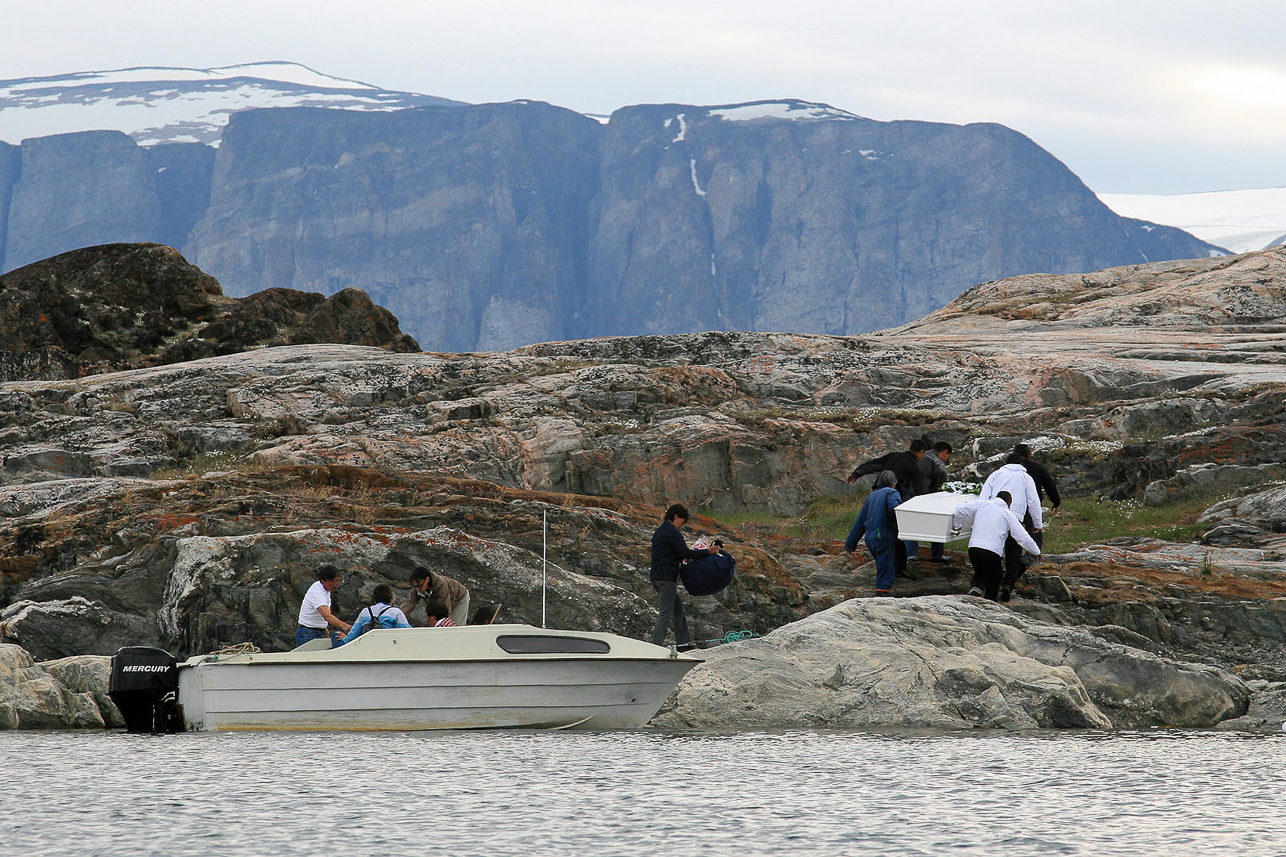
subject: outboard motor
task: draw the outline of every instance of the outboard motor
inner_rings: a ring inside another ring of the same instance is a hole
[[[161,733],[183,731],[182,719],[177,700],[178,678],[176,659],[169,653],[157,647],[121,647],[113,657],[108,696],[120,711],[129,732]]]

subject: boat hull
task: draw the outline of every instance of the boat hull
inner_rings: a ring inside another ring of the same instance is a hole
[[[268,730],[395,730],[517,728],[627,729],[641,727],[653,716],[696,660],[636,641],[595,633],[594,638],[620,640],[635,656],[558,653],[510,655],[502,651],[480,652],[436,652],[424,642],[439,644],[468,637],[472,629],[419,629],[373,632],[342,649],[198,660],[180,665],[178,697],[187,729],[207,731]],[[393,641],[403,645],[395,658],[379,656]],[[368,637],[375,638],[363,653],[358,645]],[[637,657],[641,645],[648,656]]]

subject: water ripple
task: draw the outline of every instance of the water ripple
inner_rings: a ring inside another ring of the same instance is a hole
[[[1255,854],[1286,854],[1286,823],[1280,811],[1286,778],[1282,763],[1283,737],[1204,732],[872,733],[791,730],[736,733],[486,733],[246,734],[143,736],[86,732],[0,733],[6,780],[0,794],[0,852],[17,855],[286,855],[334,853],[352,856],[443,850],[453,855],[764,855],[798,851],[845,855],[1072,855],[1138,852],[1180,857],[1226,849]]]

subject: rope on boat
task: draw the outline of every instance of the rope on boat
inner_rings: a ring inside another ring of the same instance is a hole
[[[253,643],[249,642],[245,642],[225,647],[211,654],[216,657],[237,655],[242,654],[250,654],[261,653],[259,647]]]
[[[745,630],[740,631],[730,631],[720,638],[700,641],[700,642],[710,644],[724,644],[747,639],[752,639],[761,636],[753,631]]]

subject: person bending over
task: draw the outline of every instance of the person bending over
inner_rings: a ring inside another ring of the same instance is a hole
[[[960,532],[964,524],[971,519],[973,523],[968,548],[968,555],[974,572],[968,595],[981,596],[993,601],[1009,601],[1010,590],[1001,586],[1004,571],[1002,560],[1007,539],[1013,538],[1023,549],[1036,556],[1040,556],[1040,549],[1010,508],[1011,495],[1002,489],[992,498],[969,501],[957,507],[952,520],[952,533]]]
[[[876,595],[889,595],[899,568],[905,568],[906,554],[898,537],[895,509],[903,500],[896,488],[897,476],[892,470],[886,470],[879,473],[874,481],[873,489],[866,499],[851,529],[844,546],[846,551],[851,552],[855,550],[859,541],[865,536],[866,544],[876,564]]]
[[[470,592],[463,583],[422,567],[416,567],[410,577],[412,590],[408,598],[402,605],[403,612],[410,616],[421,603],[437,602],[445,605],[453,622],[458,625],[467,625],[470,600]]]

